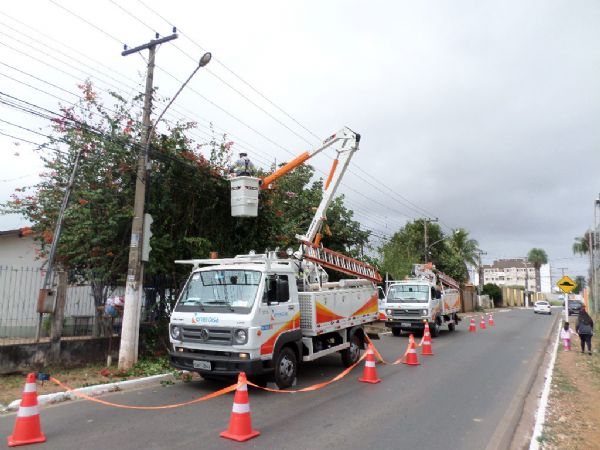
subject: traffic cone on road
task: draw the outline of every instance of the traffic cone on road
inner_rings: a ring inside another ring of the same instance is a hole
[[[403,361],[401,361],[405,364],[410,365],[420,365],[420,362],[418,361],[416,349],[416,344],[415,344],[413,335],[411,334],[409,337],[409,343],[407,352]]]
[[[432,344],[431,337],[429,329],[429,326],[427,322],[425,322],[425,326],[423,338],[421,345],[421,355],[429,356],[433,356],[434,354],[432,351]]]
[[[477,331],[474,318],[472,318],[470,319],[470,323],[469,330],[467,331],[475,333]]]
[[[246,376],[244,372],[240,372],[238,378],[238,386],[235,393],[234,401],[228,430],[221,432],[219,436],[241,442],[246,441],[260,435],[260,431],[252,430],[251,419]]]
[[[377,377],[375,356],[371,342],[370,344],[369,342],[366,358],[363,375],[363,377],[359,378],[359,381],[369,383],[375,384],[380,382],[382,380]]]
[[[21,401],[17,415],[13,434],[8,437],[8,447],[45,442],[46,437],[41,430],[41,426],[38,406],[36,384],[36,376],[34,372],[27,375],[26,382],[23,392]]]
[[[480,329],[486,329],[486,325],[484,317],[485,316],[481,316],[480,325]]]
[[[494,321],[493,314],[491,313],[489,313],[488,318],[488,325],[491,326],[489,327],[494,326]]]

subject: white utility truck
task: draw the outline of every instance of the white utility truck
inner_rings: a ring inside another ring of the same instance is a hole
[[[330,137],[317,149],[302,155],[258,183],[263,190],[276,179],[316,154],[339,142],[337,156],[324,188],[323,198],[305,236],[297,236],[301,244],[298,252],[288,249],[286,258],[282,258],[276,251],[263,254],[251,254],[222,259],[204,259],[176,262],[194,265],[171,316],[169,335],[172,346],[170,360],[173,367],[200,373],[205,378],[235,376],[243,370],[250,376],[273,376],[278,388],[290,387],[296,377],[298,363],[339,352],[344,365],[349,366],[357,361],[365,344],[363,324],[376,321],[378,313],[377,284],[381,279],[376,269],[362,262],[322,247],[320,230],[326,217],[325,213],[353,154],[358,148],[360,136],[346,128]],[[324,267],[340,271],[357,278],[329,282]],[[253,189],[244,189],[245,180],[237,180],[231,188],[251,193]],[[250,208],[254,202],[232,202],[232,208]],[[342,159],[341,170],[337,172],[338,159]],[[249,180],[249,185],[256,186],[255,180]]]
[[[436,270],[432,263],[413,265],[412,277],[402,280],[386,282],[386,326],[391,329],[394,336],[399,336],[403,331],[414,332],[423,330],[425,322],[429,322],[430,332],[433,337],[438,336],[441,326],[447,322],[449,331],[453,331],[460,320],[458,314],[461,310],[460,286],[454,279]]]

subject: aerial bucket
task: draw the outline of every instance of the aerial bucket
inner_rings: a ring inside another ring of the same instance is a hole
[[[239,176],[231,179],[231,215],[234,217],[257,217],[258,213],[259,178],[247,176]]]

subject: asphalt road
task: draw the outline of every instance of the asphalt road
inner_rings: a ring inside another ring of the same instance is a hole
[[[288,394],[249,390],[253,427],[261,432],[260,436],[244,444],[220,438],[219,433],[227,428],[233,400],[233,393],[187,407],[157,411],[140,411],[119,409],[79,400],[41,408],[42,427],[49,441],[35,448],[67,450],[74,449],[225,449],[244,448],[280,449],[466,449],[505,448],[518,418],[519,406],[546,345],[557,311],[551,316],[534,315],[532,311],[514,310],[495,314],[496,326],[470,335],[467,321],[463,321],[455,333],[444,331],[433,342],[434,357],[420,357],[421,366],[376,366],[381,383],[372,385],[358,382],[362,366],[338,382],[315,392]],[[215,382],[200,381],[110,394],[101,397],[113,402],[136,405],[157,405],[187,401],[226,386]],[[303,387],[332,377],[341,371],[340,358],[336,355],[302,366],[297,387]],[[374,343],[386,360],[394,360],[405,351],[407,337],[385,336]],[[4,446],[14,424],[14,415],[0,417],[0,447]]]

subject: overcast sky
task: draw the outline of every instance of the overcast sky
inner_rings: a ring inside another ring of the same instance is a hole
[[[0,88],[2,92],[56,111],[60,100],[33,88],[42,89],[66,102],[76,101],[77,85],[89,77],[99,89],[119,89],[126,97],[138,94],[145,71],[145,60],[138,55],[120,56],[123,42],[132,47],[151,40],[154,30],[166,36],[176,24],[181,38],[158,49],[155,82],[163,96],[172,95],[190,74],[198,58],[208,49],[216,58],[194,78],[166,116],[167,120],[185,119],[198,121],[197,140],[204,140],[208,120],[246,150],[254,161],[265,168],[273,161],[287,161],[345,125],[362,134],[361,145],[341,188],[361,225],[381,236],[390,236],[408,220],[422,217],[439,218],[445,232],[457,227],[465,227],[487,253],[483,261],[524,256],[533,246],[547,250],[553,268],[566,267],[572,277],[587,272],[587,259],[571,255],[572,243],[594,223],[594,199],[599,196],[600,140],[600,3],[596,1],[371,1],[236,2],[122,1],[124,11],[109,0],[86,2],[70,0],[19,1],[0,4]],[[3,158],[0,167],[0,201],[6,200],[16,187],[35,182],[42,166],[31,145],[0,135]],[[48,134],[48,124],[0,104],[0,119]],[[43,143],[44,138],[0,121],[0,132]],[[17,218],[0,216],[0,229],[12,229],[26,224]],[[317,156],[312,164],[325,173],[331,159]],[[27,76],[31,74],[64,90]]]

